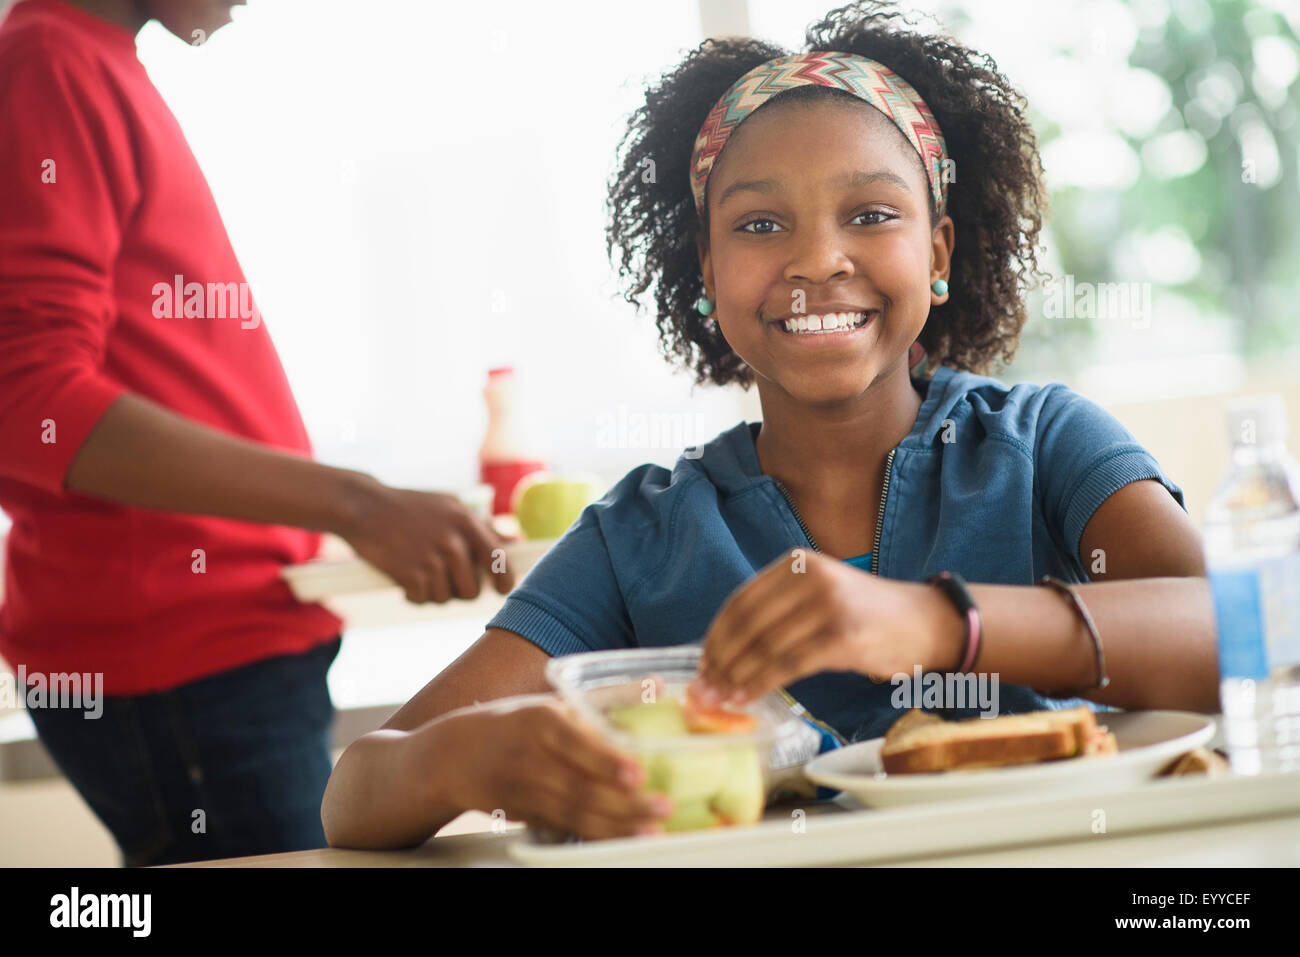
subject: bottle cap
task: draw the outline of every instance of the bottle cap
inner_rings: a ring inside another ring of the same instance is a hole
[[[1285,441],[1287,434],[1286,410],[1282,397],[1276,393],[1233,399],[1227,405],[1227,425],[1229,442],[1235,448],[1255,446]]]

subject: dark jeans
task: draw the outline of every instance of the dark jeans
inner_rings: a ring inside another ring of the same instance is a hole
[[[128,697],[104,697],[102,717],[87,720],[80,709],[34,709],[29,712],[42,742],[66,776],[116,839],[128,867],[240,856],[325,847],[320,811],[331,764],[329,741],[334,711],[325,678],[341,644],[337,639],[301,655],[279,656],[208,677],[166,692]]]

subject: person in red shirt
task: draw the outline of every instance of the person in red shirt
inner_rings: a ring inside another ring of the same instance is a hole
[[[232,3],[210,0],[19,0],[0,21],[0,427],[0,505],[11,518],[0,621],[0,656],[31,681],[67,673],[102,676],[103,712],[27,705],[43,743],[117,840],[128,866],[325,846],[319,807],[330,768],[327,731],[333,713],[324,678],[339,645],[340,621],[323,607],[298,603],[279,577],[282,566],[312,558],[323,532],[333,532],[401,585],[411,602],[475,597],[501,540],[452,496],[387,487],[365,474],[311,462],[308,437],[271,339],[253,300],[206,182],[174,118],[136,57],[135,34],[152,18],[186,42],[203,40],[229,21]],[[502,594],[514,584],[508,570],[490,578]]]

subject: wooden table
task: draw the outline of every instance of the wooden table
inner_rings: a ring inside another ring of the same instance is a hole
[[[1300,867],[1300,815],[1284,818],[1110,839],[1101,843],[1085,841],[990,852],[899,860],[882,866],[1021,867],[1158,866],[1183,867]],[[385,852],[324,849],[176,865],[182,867],[350,868],[359,867],[521,867],[507,854],[507,844],[517,836],[485,833],[433,839],[418,849]],[[717,861],[719,867],[730,866],[726,860]]]

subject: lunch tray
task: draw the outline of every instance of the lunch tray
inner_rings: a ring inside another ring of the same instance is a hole
[[[769,808],[762,823],[752,827],[600,841],[548,844],[527,833],[511,844],[509,854],[523,864],[539,866],[806,866],[880,863],[993,849],[1089,840],[1300,812],[1300,771],[1251,777],[1198,775],[1154,780],[1137,788],[1050,797],[1029,796],[947,801],[879,809],[864,809],[850,798],[806,806],[780,805]],[[1104,812],[1104,834],[1094,831],[1100,812]]]

